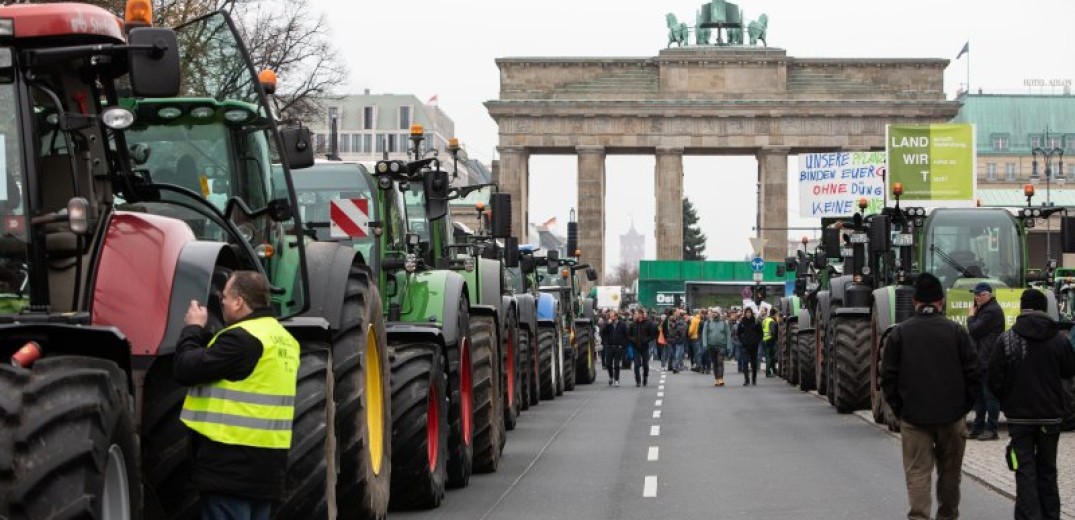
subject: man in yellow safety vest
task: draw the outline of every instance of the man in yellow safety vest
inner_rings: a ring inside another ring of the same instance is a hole
[[[771,307],[768,314],[764,319],[762,324],[763,334],[763,346],[766,359],[766,369],[765,376],[769,378],[773,377],[775,373],[776,354],[775,349],[777,334],[777,310]]]
[[[201,493],[202,519],[234,518],[268,520],[273,502],[285,493],[287,455],[291,441],[299,357],[299,344],[277,321],[270,307],[268,283],[263,275],[254,271],[236,271],[229,278],[222,292],[221,303],[225,327],[214,335],[206,328],[208,311],[195,300],[190,303],[174,358],[174,377],[180,384],[190,386],[179,417],[192,431],[195,462],[190,484]]]

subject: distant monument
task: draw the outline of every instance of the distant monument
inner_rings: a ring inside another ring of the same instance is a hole
[[[692,28],[695,33],[695,45],[700,46],[711,45],[710,40],[714,29],[716,29],[716,40],[712,45],[723,46],[744,45],[744,34],[749,37],[749,44],[754,46],[760,41],[762,45],[767,47],[767,15],[762,13],[757,20],[748,22],[737,4],[721,0],[713,0],[702,5],[696,13],[694,27],[690,27],[679,21],[673,13],[666,14],[666,23],[669,30],[668,47],[675,43],[680,47],[689,46],[689,33]],[[726,30],[727,40],[722,32]]]

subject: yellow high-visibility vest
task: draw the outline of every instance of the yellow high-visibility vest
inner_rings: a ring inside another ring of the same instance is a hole
[[[238,381],[221,380],[208,384],[191,387],[186,396],[180,418],[188,427],[214,441],[226,444],[265,448],[290,449],[300,350],[298,342],[272,317],[263,317],[239,322],[218,332],[209,343],[208,348],[212,347],[220,335],[232,329],[241,328],[259,340],[263,346],[263,352],[251,374],[245,379]]]
[[[773,339],[773,335],[771,329],[771,324],[776,320],[771,317],[766,317],[763,321],[762,325],[763,329],[763,341],[769,341]]]

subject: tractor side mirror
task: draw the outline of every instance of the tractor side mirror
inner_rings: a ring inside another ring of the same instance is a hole
[[[511,195],[507,193],[492,193],[490,200],[490,208],[492,212],[492,221],[490,227],[492,231],[492,236],[497,239],[504,239],[511,236],[512,219],[511,206]]]
[[[597,281],[598,277],[596,270],[592,267],[588,267],[585,271],[587,280],[591,282]]]
[[[283,144],[286,161],[290,169],[300,169],[309,167],[314,164],[314,152],[312,144],[312,137],[309,128],[305,127],[289,127],[280,130],[280,134]]]
[[[423,180],[425,195],[425,203],[427,216],[430,221],[438,220],[446,216],[448,211],[448,192],[450,188],[450,184],[447,172],[440,170],[434,170],[425,172]]]
[[[824,249],[824,257],[831,259],[842,259],[841,248],[841,237],[840,230],[835,228],[825,228],[822,233],[822,241]]]
[[[504,265],[508,268],[515,268],[520,266],[520,257],[518,239],[517,237],[508,237],[504,239]]]
[[[128,51],[129,74],[132,91],[135,97],[150,98],[174,97],[180,93],[180,69],[179,44],[175,33],[171,28],[142,27],[131,29],[128,35],[128,42],[132,49]]]
[[[876,254],[882,253],[891,249],[891,221],[887,215],[878,214],[873,216],[870,224],[869,233],[869,248],[871,253]]]

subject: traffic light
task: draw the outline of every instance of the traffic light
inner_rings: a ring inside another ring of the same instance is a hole
[[[756,284],[753,289],[752,294],[754,303],[760,306],[761,302],[765,299],[766,295],[766,287],[760,284]]]

